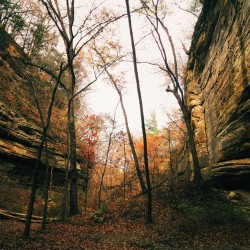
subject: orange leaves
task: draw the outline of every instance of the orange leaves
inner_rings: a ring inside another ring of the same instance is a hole
[[[110,48],[120,50],[121,48],[121,46],[119,42],[109,41],[108,44]]]
[[[165,163],[168,158],[167,142],[167,138],[159,131],[158,133],[153,133],[155,134],[149,133],[147,135],[147,141],[148,157],[150,172],[151,174],[155,174],[162,170],[166,169]],[[143,159],[143,142],[142,138],[140,138],[135,141],[135,145],[137,153],[139,158]]]
[[[51,76],[48,74],[44,72],[40,72],[39,75],[42,80],[47,80],[51,79]]]

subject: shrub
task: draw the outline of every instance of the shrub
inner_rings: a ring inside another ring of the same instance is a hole
[[[106,217],[106,215],[108,212],[108,207],[106,203],[102,203],[100,208],[93,214],[92,219],[93,221],[97,223],[101,223],[105,221]]]
[[[231,224],[235,225],[236,224],[241,224],[246,222],[246,216],[244,212],[238,207],[223,200],[214,199],[213,201],[202,201],[196,202],[184,201],[179,205],[179,209],[182,215],[182,219],[180,220],[179,227],[180,230],[187,233],[195,233],[203,226],[201,225],[206,225],[210,227],[221,225]]]
[[[193,204],[190,202],[184,202],[179,205],[180,212],[181,212],[183,216],[179,224],[179,228],[181,232],[182,231],[186,233],[190,233],[194,234],[195,233],[199,230],[201,221],[203,220],[204,212],[204,211],[203,207]]]
[[[232,224],[242,223],[244,222],[246,218],[245,214],[240,208],[228,203],[216,203],[210,209],[206,211],[207,213],[207,218],[206,218],[208,223],[213,226],[213,225],[217,225]]]
[[[62,206],[58,204],[55,206],[53,206],[49,207],[48,212],[48,217],[55,218],[59,218],[61,216],[62,210]]]

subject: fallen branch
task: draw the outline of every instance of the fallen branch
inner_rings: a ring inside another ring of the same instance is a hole
[[[0,210],[0,218],[8,219],[13,220],[19,221],[22,222],[26,222],[26,214],[11,212],[9,212],[5,210]],[[42,223],[42,217],[38,216],[32,216],[32,218],[31,222],[34,223]],[[48,219],[48,221],[56,221],[56,219],[52,218],[54,219],[50,218],[52,219]]]
[[[149,189],[152,191],[152,190],[157,188],[161,186],[163,184],[168,181],[169,178],[167,178],[169,177],[165,178],[162,182],[155,186]],[[136,198],[142,195],[144,195],[149,191],[147,190],[146,190],[132,197],[135,198]]]

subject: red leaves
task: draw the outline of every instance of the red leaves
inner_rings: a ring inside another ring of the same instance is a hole
[[[93,137],[97,137],[98,135],[97,131],[96,131],[94,132],[93,132],[91,136]]]
[[[101,127],[102,123],[102,119],[100,116],[93,114],[85,114],[82,119],[80,124],[78,126],[78,133],[80,136],[80,150],[83,156],[90,164],[94,162],[95,158],[95,154],[96,148],[99,138],[99,134]]]

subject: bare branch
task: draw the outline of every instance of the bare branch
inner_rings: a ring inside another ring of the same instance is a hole
[[[197,18],[200,16],[191,11],[183,8],[175,1],[175,5],[181,10],[191,14]]]

